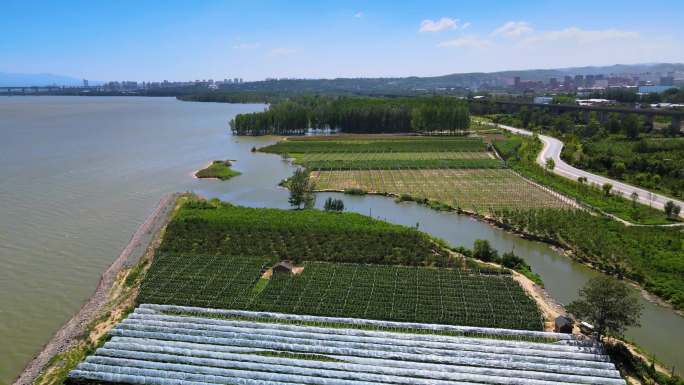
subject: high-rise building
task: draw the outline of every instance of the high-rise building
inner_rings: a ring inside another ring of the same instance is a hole
[[[584,86],[584,76],[582,75],[575,75],[574,80],[574,84],[576,87],[580,87]]]
[[[570,89],[573,85],[572,77],[567,75],[563,77],[565,78],[564,79],[563,84],[565,88],[566,89]]]
[[[594,86],[595,76],[590,74],[591,75],[586,75],[585,80],[585,86],[590,87]]]
[[[549,82],[549,86],[551,89],[555,89],[559,87],[559,84],[557,79],[555,78],[550,78]]]
[[[519,76],[515,76],[517,77],[514,77],[514,87],[515,89],[519,89],[520,88],[521,78]]]
[[[88,88],[89,86],[89,81],[87,79],[83,79],[83,87]]]

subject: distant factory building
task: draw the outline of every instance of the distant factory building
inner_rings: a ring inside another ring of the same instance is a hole
[[[675,88],[673,85],[648,85],[644,86],[639,86],[638,89],[638,93],[644,94],[655,93],[662,93],[670,89]]]
[[[553,97],[547,96],[535,96],[533,100],[534,104],[551,104],[553,101]]]

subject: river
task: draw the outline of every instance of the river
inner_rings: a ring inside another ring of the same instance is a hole
[[[181,102],[170,98],[106,97],[2,97],[0,103],[0,258],[0,383],[9,383],[49,338],[85,301],[96,285],[101,271],[115,258],[161,196],[165,192],[194,191],[206,197],[218,197],[238,204],[259,207],[287,207],[287,191],[277,187],[279,181],[291,174],[292,167],[277,156],[250,152],[252,147],[274,142],[272,137],[232,137],[227,129],[228,120],[237,113],[262,110],[265,106]],[[521,239],[468,217],[434,211],[409,203],[395,204],[391,199],[373,196],[359,197],[343,196],[347,209],[412,226],[419,222],[419,228],[453,244],[471,246],[475,239],[488,239],[499,251],[516,250],[542,277],[550,294],[565,304],[575,297],[578,289],[594,272],[565,258],[546,245]],[[681,348],[684,344],[684,319],[667,310],[644,301],[646,306],[641,328],[630,331],[629,336],[669,364],[684,367]],[[194,179],[191,173],[214,159],[235,159],[235,168],[244,174],[225,182]],[[319,194],[319,206],[329,194]]]

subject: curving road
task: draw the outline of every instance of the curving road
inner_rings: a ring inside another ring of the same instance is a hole
[[[684,209],[684,202],[615,180],[598,175],[593,174],[583,170],[578,169],[568,164],[561,159],[560,155],[564,144],[559,139],[544,135],[539,135],[540,140],[543,142],[543,148],[537,158],[537,163],[544,167],[548,158],[554,159],[555,164],[554,173],[576,181],[580,177],[585,177],[589,183],[596,184],[600,186],[606,183],[613,184],[613,191],[620,191],[625,197],[629,198],[633,192],[637,192],[639,202],[653,207],[662,210],[667,201],[672,201]],[[529,136],[534,135],[531,131],[500,124],[496,124],[497,127],[502,128],[514,133]],[[680,217],[684,218],[684,210],[680,213]]]

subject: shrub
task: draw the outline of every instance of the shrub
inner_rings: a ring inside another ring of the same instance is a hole
[[[324,210],[327,211],[335,211],[340,212],[344,210],[344,204],[342,200],[338,199],[334,199],[330,197],[328,197],[325,202],[324,205]]]

